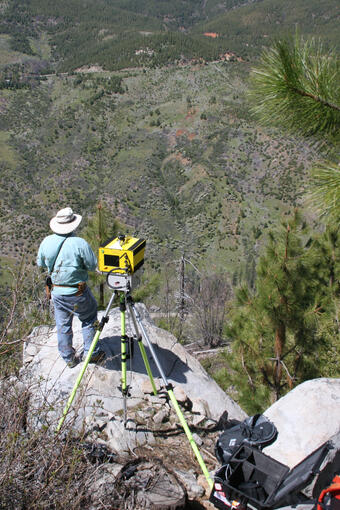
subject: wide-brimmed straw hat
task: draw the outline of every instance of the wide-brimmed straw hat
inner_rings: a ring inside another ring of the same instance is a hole
[[[78,227],[82,220],[82,216],[74,213],[70,207],[66,207],[58,212],[55,217],[52,218],[50,222],[50,229],[57,234],[67,234],[72,232]]]

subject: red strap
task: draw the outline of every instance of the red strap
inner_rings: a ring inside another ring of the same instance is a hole
[[[332,494],[335,499],[340,500],[340,476],[336,475],[333,479],[331,485],[327,488],[322,490],[318,499],[318,503],[322,503],[324,498],[326,494]],[[318,504],[317,506],[317,510],[323,510],[322,505]]]

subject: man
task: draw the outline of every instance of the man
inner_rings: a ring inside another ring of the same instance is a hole
[[[66,207],[58,212],[56,216],[50,221],[50,228],[54,233],[43,240],[39,248],[37,259],[37,265],[47,269],[52,278],[52,299],[54,306],[59,352],[69,368],[75,367],[78,363],[72,343],[73,336],[72,327],[72,322],[74,315],[78,316],[82,324],[82,330],[84,346],[83,360],[87,356],[95,331],[94,323],[97,319],[97,303],[86,283],[88,279],[88,271],[95,271],[97,260],[89,244],[83,239],[75,235],[75,231],[81,222],[82,216],[73,213],[71,207]],[[102,360],[105,355],[97,345],[91,357],[90,362],[97,362]]]

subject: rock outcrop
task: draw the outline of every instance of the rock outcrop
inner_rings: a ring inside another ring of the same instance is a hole
[[[86,426],[86,430],[95,432],[100,441],[104,441],[113,450],[120,454],[130,454],[137,446],[154,445],[156,441],[154,432],[167,428],[176,428],[178,421],[151,354],[146,346],[147,354],[158,391],[158,396],[153,395],[151,386],[137,342],[134,342],[134,354],[132,360],[132,369],[128,371],[129,395],[127,399],[127,412],[128,422],[125,428],[122,416],[123,400],[121,390],[121,360],[120,356],[121,344],[120,336],[121,332],[120,313],[118,309],[112,309],[108,323],[104,328],[100,341],[100,347],[106,352],[106,360],[99,365],[89,365],[87,369],[68,418],[77,428]],[[212,429],[223,412],[227,411],[230,419],[243,419],[246,415],[236,403],[210,378],[197,360],[187,353],[171,334],[155,326],[150,318],[144,305],[138,303],[137,307],[161,365],[168,380],[174,387],[174,393],[186,416],[190,426]],[[34,419],[34,406],[39,407],[44,403],[50,406],[50,421],[56,424],[83,364],[81,363],[72,369],[68,368],[58,354],[56,332],[55,328],[40,327],[34,330],[24,348],[24,363],[23,372],[31,387],[31,419]],[[82,346],[81,323],[74,318],[74,339],[73,343],[78,355],[81,355]],[[134,331],[131,319],[127,313],[127,334],[131,336]]]
[[[292,468],[325,442],[340,433],[340,379],[333,379],[321,378],[304,382],[295,388],[268,408],[264,414],[274,423],[278,430],[278,438],[273,444],[264,449],[264,453],[287,465]]]
[[[300,505],[296,508],[303,510],[314,507],[313,501],[318,498],[322,489],[329,485],[335,473],[340,473],[340,379],[333,379],[321,378],[304,382],[272,405],[264,414],[274,423],[278,430],[278,438],[274,443],[264,449],[264,453],[292,468],[296,466],[315,450],[324,443],[330,441],[333,447],[328,453],[321,466],[318,473],[302,491],[311,501],[310,506]]]
[[[162,484],[169,484],[173,475],[178,485],[177,501],[182,502],[181,486],[191,499],[201,499],[204,493],[202,475],[183,432],[150,352],[146,349],[158,393],[155,397],[136,341],[131,369],[128,373],[129,395],[127,399],[127,423],[123,419],[123,398],[120,390],[121,382],[121,329],[119,309],[114,309],[100,339],[100,345],[106,354],[106,360],[99,365],[89,365],[67,419],[69,425],[82,432],[94,444],[103,444],[117,454],[117,463],[111,467],[107,482],[102,481],[100,490],[109,487],[113,469],[117,481],[131,459],[131,454],[142,460],[137,471],[143,482],[158,463],[148,464],[148,459],[162,459],[165,464]],[[264,414],[274,423],[278,430],[278,438],[272,445],[264,449],[264,453],[292,468],[305,458],[325,441],[332,440],[335,447],[328,455],[322,466],[321,473],[305,491],[305,495],[316,497],[335,469],[340,469],[340,379],[317,379],[301,384],[270,407]],[[213,453],[218,434],[217,423],[223,413],[227,414],[229,420],[243,420],[246,416],[242,410],[207,374],[197,360],[187,353],[171,334],[156,327],[150,318],[144,305],[138,303],[137,307],[168,381],[173,385],[176,398],[187,420],[209,470],[214,471],[219,467]],[[58,354],[55,328],[43,327],[35,328],[24,348],[24,362],[22,377],[29,387],[29,413],[28,426],[45,425],[39,422],[39,414],[53,429],[56,425],[82,366],[82,362],[73,369],[68,368]],[[74,319],[74,345],[80,357],[82,349],[81,323]],[[131,336],[134,330],[127,315],[127,334]],[[44,407],[45,413],[34,412]],[[143,483],[139,479],[132,483]]]

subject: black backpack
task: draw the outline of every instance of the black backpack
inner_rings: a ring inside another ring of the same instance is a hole
[[[271,444],[276,440],[278,432],[274,424],[267,418],[263,415],[257,414],[250,417],[223,432],[218,439],[215,448],[215,454],[220,463],[223,465],[228,463],[231,457],[241,445],[245,444],[260,449]]]
[[[220,468],[214,475],[214,486],[211,493],[210,500],[216,508],[223,510],[240,509],[246,510],[248,504],[253,508],[260,510],[270,510],[307,503],[316,503],[313,499],[309,498],[302,492],[312,481],[315,476],[320,473],[320,468],[329,451],[333,448],[332,442],[325,442],[290,471],[289,467],[266,455],[256,447],[244,444],[233,454],[228,463]],[[319,504],[317,510],[329,510]],[[319,501],[323,498],[323,493],[331,490],[327,488],[320,496]],[[333,510],[339,510],[336,505]]]

